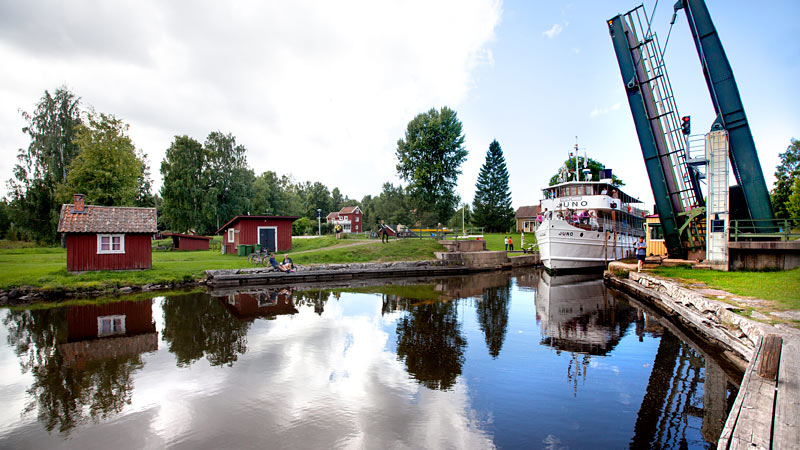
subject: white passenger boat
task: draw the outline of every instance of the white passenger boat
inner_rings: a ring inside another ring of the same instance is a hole
[[[640,207],[641,201],[621,191],[610,178],[597,181],[569,181],[543,189],[545,199],[541,201],[542,222],[538,224],[535,234],[542,262],[548,270],[556,272],[585,270],[605,268],[608,262],[634,256],[635,244],[640,236],[644,236],[644,212]]]

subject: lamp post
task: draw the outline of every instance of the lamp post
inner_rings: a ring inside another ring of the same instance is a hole
[[[318,227],[318,237],[321,237],[321,209],[317,209]]]

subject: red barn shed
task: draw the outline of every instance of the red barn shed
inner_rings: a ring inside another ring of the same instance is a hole
[[[84,195],[75,194],[75,203],[62,205],[57,232],[65,234],[67,247],[67,269],[71,272],[106,270],[119,270],[150,269],[152,265],[151,237],[157,231],[156,208],[115,207],[84,205]]]
[[[253,245],[258,244],[270,251],[287,251],[292,249],[292,223],[299,217],[291,216],[258,216],[238,215],[217,230],[216,234],[223,234],[223,253],[230,254],[236,254],[238,245]]]
[[[172,249],[175,250],[185,250],[189,251],[198,250],[209,250],[209,244],[212,238],[212,237],[194,235],[175,233],[163,233],[162,236],[167,237],[171,237],[173,242]]]

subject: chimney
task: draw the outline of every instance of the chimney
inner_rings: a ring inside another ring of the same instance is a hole
[[[84,196],[85,198],[84,194],[76,194],[78,193],[74,194],[74,202],[72,210],[73,213],[85,213]]]

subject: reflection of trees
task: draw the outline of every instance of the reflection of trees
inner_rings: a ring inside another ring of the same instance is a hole
[[[170,297],[165,300],[163,306],[164,321],[163,340],[167,342],[171,352],[175,354],[179,366],[187,366],[205,356],[211,365],[232,365],[239,355],[246,353],[246,337],[250,322],[240,321],[231,316],[221,304],[206,294],[196,293]]]
[[[493,358],[497,358],[503,345],[508,323],[510,294],[510,287],[508,283],[505,286],[486,289],[476,308],[478,321],[484,334],[489,353]]]
[[[67,433],[76,426],[90,419],[96,421],[110,417],[118,413],[130,402],[133,389],[133,373],[144,365],[139,354],[90,362],[80,367],[67,363],[58,345],[67,341],[66,307],[41,310],[9,311],[4,321],[9,331],[8,341],[14,348],[24,372],[31,371],[33,382],[27,392],[31,400],[23,412],[29,412],[37,408],[38,418],[49,432],[57,428],[60,432]]]
[[[399,358],[405,360],[408,372],[420,382],[429,388],[446,390],[452,387],[461,370],[464,359],[463,353],[466,342],[461,333],[461,327],[458,321],[455,302],[433,302],[414,305],[408,314],[397,322],[397,353]]]

